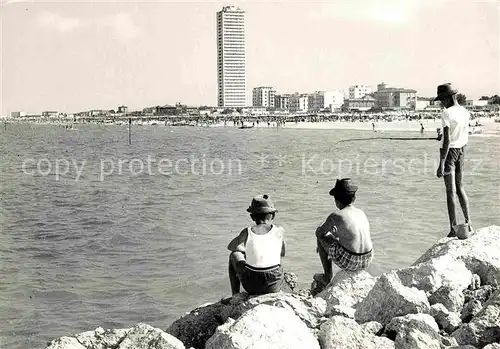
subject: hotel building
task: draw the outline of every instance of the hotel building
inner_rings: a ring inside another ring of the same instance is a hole
[[[217,12],[217,62],[218,84],[218,99],[217,103],[219,107],[237,108],[246,106],[246,58],[245,37],[244,18],[245,12],[236,6],[224,6],[221,10]]]
[[[263,87],[257,87],[253,89],[252,104],[255,107],[259,107],[274,108],[275,106],[275,90],[271,87],[267,87],[261,86]]]
[[[337,110],[341,108],[344,102],[344,97],[342,92],[337,90],[333,91],[317,91],[307,97],[310,99],[308,101],[309,111],[318,111],[328,109],[331,111]]]
[[[349,87],[349,99],[360,99],[366,95],[367,95],[372,93],[372,89],[370,86],[364,85],[353,85]]]
[[[377,102],[377,106],[383,109],[415,109],[416,103],[416,97],[417,91],[412,89],[401,88],[387,87],[385,83],[377,84],[377,91],[373,92],[373,96],[374,96]]]

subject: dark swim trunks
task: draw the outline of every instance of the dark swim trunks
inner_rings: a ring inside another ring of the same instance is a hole
[[[464,167],[464,156],[465,146],[461,148],[450,148],[448,152],[448,154],[445,160],[444,169],[444,175],[454,172],[462,172]]]
[[[275,293],[281,291],[284,275],[283,269],[281,265],[279,265],[267,268],[257,268],[246,264],[239,276],[242,285],[247,292],[252,295],[256,295],[270,293]]]
[[[327,244],[329,243],[323,239],[319,239],[322,246],[334,263],[340,268],[349,271],[357,271],[362,270],[367,268],[373,259],[374,254],[372,249],[365,253],[356,253],[348,250],[344,247],[337,241],[335,241],[331,244]]]

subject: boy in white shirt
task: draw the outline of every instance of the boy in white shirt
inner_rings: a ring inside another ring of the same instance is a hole
[[[240,292],[240,284],[249,294],[253,295],[280,292],[284,278],[284,273],[281,264],[281,257],[285,257],[286,247],[283,228],[272,223],[277,211],[268,195],[260,195],[253,198],[250,206],[247,210],[255,224],[242,230],[239,235],[229,243],[228,248],[231,252],[229,260],[229,278],[233,295]]]
[[[440,152],[440,161],[437,170],[437,178],[444,177],[446,191],[450,230],[448,237],[455,237],[456,233],[454,228],[457,224],[455,210],[455,195],[458,195],[459,200],[463,213],[465,219],[465,223],[469,225],[469,231],[471,231],[468,200],[462,183],[464,164],[464,156],[465,148],[468,142],[468,128],[470,117],[469,112],[458,103],[456,96],[458,91],[452,88],[450,83],[437,86],[437,97],[433,100],[438,101],[445,107],[442,113],[443,140]]]

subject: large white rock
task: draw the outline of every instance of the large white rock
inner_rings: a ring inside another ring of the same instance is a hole
[[[356,309],[359,302],[366,297],[368,293],[373,287],[377,279],[378,278],[372,276],[366,271],[351,272],[340,270],[333,278],[329,285],[320,293],[316,297],[324,299],[326,302],[326,315],[329,316],[339,313],[338,306],[345,308],[349,308]]]
[[[424,291],[428,294],[432,294],[441,287],[448,286],[461,291],[467,288],[472,283],[472,274],[467,268],[464,262],[455,260],[457,259],[451,255],[444,255],[433,258],[407,268],[400,269],[396,272],[402,284],[408,287],[414,287]]]
[[[463,289],[458,288],[451,286],[445,285],[447,286],[442,286],[435,292],[428,297],[429,302],[431,305],[440,303],[444,305],[449,312],[457,312],[461,311],[464,305],[465,297],[463,293]]]
[[[87,348],[98,349],[105,349],[118,347],[118,345],[131,329],[121,329],[105,330],[101,327],[99,327],[94,330],[81,333],[75,336],[78,341]]]
[[[385,349],[394,348],[394,342],[387,338],[383,337],[378,337],[367,331],[357,323],[354,320],[340,316],[334,316],[326,322],[321,325],[318,337],[322,349],[334,349],[338,348],[347,349]]]
[[[451,335],[456,338],[459,344],[468,344],[481,347],[491,343],[496,343],[500,342],[500,290],[499,288],[484,305],[482,309],[470,322],[463,325]]]
[[[367,322],[360,325],[362,329],[372,334],[376,335],[383,331],[383,325],[375,321],[369,321],[371,322]]]
[[[500,284],[500,226],[491,226],[477,230],[470,238],[464,240],[445,238],[440,240],[417,260],[414,265],[447,255],[458,261],[462,261],[471,272],[479,275],[481,279],[481,284]]]
[[[356,321],[362,323],[370,321],[377,321],[384,325],[390,322],[392,318],[409,314],[422,313],[429,313],[430,307],[425,292],[417,289],[403,286],[400,281],[396,272],[392,271],[382,275],[377,281],[366,297],[358,304],[355,314]]]
[[[162,330],[143,323],[140,323],[129,330],[126,337],[121,341],[117,349],[185,349],[185,347],[181,341]]]
[[[457,329],[462,322],[461,321],[460,317],[457,313],[453,312],[449,312],[443,304],[438,303],[431,306],[430,313],[435,320],[439,327],[443,329],[446,333],[450,334]]]
[[[482,348],[483,349],[500,349],[500,343],[491,343],[493,344],[488,344],[488,345]]]
[[[393,332],[398,333],[406,328],[414,328],[421,329],[424,331],[429,331],[437,335],[439,330],[438,324],[436,322],[433,317],[428,314],[407,314],[409,315],[394,317],[387,325],[385,329],[386,333]]]
[[[291,309],[295,314],[298,317],[310,328],[314,328],[319,326],[319,320],[325,315],[326,305],[325,300],[320,298],[306,297],[288,293],[272,293],[250,298],[241,304],[241,309],[240,314],[260,304],[272,305]]]
[[[225,324],[218,327],[215,333],[206,343],[205,349],[248,349],[252,348],[259,349],[320,349],[319,344],[312,332],[290,309],[276,307],[264,304],[261,304],[244,313],[237,321],[229,320]]]
[[[396,348],[407,349],[440,349],[441,345],[441,338],[438,332],[439,331],[438,326],[434,319],[429,314],[410,314],[405,316],[393,318],[390,323],[386,327],[386,333],[392,337],[396,332],[395,343]]]
[[[309,296],[279,292],[257,296],[250,296],[245,293],[241,293],[222,303],[222,301],[202,307],[197,308],[174,322],[166,331],[182,341],[186,347],[204,348],[206,342],[215,332],[217,327],[225,323],[228,318],[238,319],[245,312],[260,304],[275,305],[292,309],[299,318],[310,328],[314,328],[319,326],[319,319],[324,316],[326,308],[326,302],[322,299]]]
[[[77,339],[73,337],[64,336],[53,340],[51,341],[46,349],[88,349],[80,343],[79,343]]]

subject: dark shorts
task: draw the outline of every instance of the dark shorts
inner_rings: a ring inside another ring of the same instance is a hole
[[[268,268],[257,268],[246,265],[240,275],[238,275],[242,285],[247,292],[252,295],[256,295],[269,293],[273,293],[281,291],[284,273],[281,265]]]
[[[444,175],[451,173],[463,172],[464,164],[464,156],[465,146],[461,148],[450,148],[447,156],[445,160],[444,169]]]
[[[348,250],[344,247],[337,241],[330,243],[323,239],[319,239],[320,243],[325,251],[327,252],[330,259],[340,268],[349,271],[357,271],[365,269],[369,266],[374,256],[373,249],[365,253],[356,253]]]

